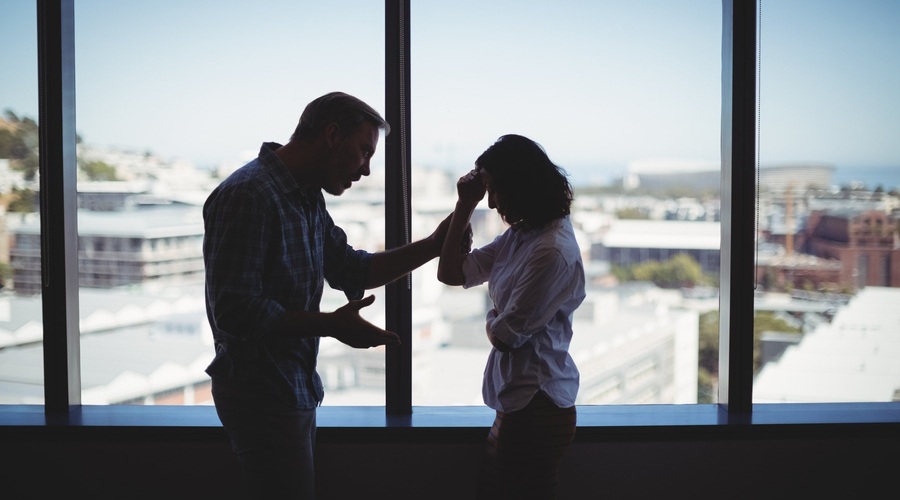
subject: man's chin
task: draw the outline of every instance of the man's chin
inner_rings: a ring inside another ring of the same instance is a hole
[[[335,196],[339,196],[343,194],[350,186],[335,185],[323,187],[324,191],[331,195]]]

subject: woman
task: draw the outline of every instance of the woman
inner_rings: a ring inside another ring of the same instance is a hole
[[[579,373],[568,351],[572,335],[572,314],[585,298],[583,264],[569,216],[573,193],[564,171],[552,162],[539,144],[519,135],[503,135],[475,161],[476,168],[457,181],[458,199],[440,256],[438,277],[443,283],[468,288],[487,282],[492,305],[486,319],[486,334],[493,347],[485,369],[482,392],[485,404],[496,411],[496,417],[487,440],[485,460],[479,479],[479,498],[555,498],[560,460],[575,434],[576,412],[574,404],[579,384]],[[467,254],[451,242],[463,240],[473,211],[487,193],[490,209],[496,209],[509,228],[492,242]]]

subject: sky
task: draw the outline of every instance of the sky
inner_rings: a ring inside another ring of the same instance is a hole
[[[503,133],[520,133],[541,142],[553,159],[571,172],[612,171],[638,161],[660,158],[692,162],[719,162],[721,115],[721,0],[546,1],[411,1],[412,165],[437,166],[464,173],[479,153]],[[384,3],[370,0],[317,2],[290,0],[239,1],[235,0],[76,0],[76,128],[87,144],[152,152],[169,159],[184,158],[203,166],[244,161],[265,141],[287,141],[306,102],[331,90],[344,90],[384,110]],[[900,166],[900,36],[900,0],[762,0],[760,52],[760,162],[827,162],[841,167]],[[0,92],[0,108],[37,117],[35,31],[33,0],[0,1],[0,67],[4,68]]]

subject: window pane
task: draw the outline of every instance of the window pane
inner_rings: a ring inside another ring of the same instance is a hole
[[[761,16],[759,245],[758,252],[755,339],[757,347],[753,399],[757,402],[869,402],[898,400],[900,369],[900,251],[897,244],[900,177],[900,99],[896,91],[900,86],[900,3],[885,0],[841,1],[796,0],[791,2],[765,2]]]
[[[28,0],[13,0],[0,3],[0,16],[4,21],[4,29],[0,31],[0,67],[4,68],[3,82],[0,86],[0,163],[0,404],[44,404],[42,307],[41,296],[41,228],[38,207],[39,178],[38,173],[38,111],[37,28],[35,2]]]
[[[76,2],[77,128],[80,136],[78,197],[79,261],[83,403],[88,404],[212,404],[205,370],[213,355],[212,339],[204,310],[201,207],[210,191],[228,174],[256,156],[262,142],[287,142],[306,103],[332,90],[343,90],[383,110],[383,7],[376,2],[192,1],[115,2],[97,0]],[[356,351],[323,338],[319,368],[325,383],[328,404],[383,404],[384,358],[380,350]],[[374,250],[383,245],[383,216],[376,210],[354,211],[359,202],[383,206],[383,155],[377,155],[367,187],[327,201],[337,223],[346,227],[352,245]],[[340,293],[323,298],[322,310],[331,310],[346,301]],[[372,395],[356,400],[355,387],[373,385]],[[378,316],[377,305],[365,313]]]
[[[417,3],[412,6],[413,188],[414,229],[424,233],[454,208],[456,179],[471,169],[477,156],[502,134],[518,133],[542,144],[552,160],[566,169],[576,190],[573,217],[589,281],[586,300],[576,312],[570,351],[582,375],[577,404],[688,403],[716,401],[718,319],[721,39],[721,1],[672,2],[647,0],[638,2],[489,2]],[[413,403],[417,405],[482,405],[481,378],[490,347],[483,332],[489,302],[486,285],[466,290],[439,285],[433,267],[415,274]],[[484,201],[474,215],[474,247],[486,244],[506,228]]]

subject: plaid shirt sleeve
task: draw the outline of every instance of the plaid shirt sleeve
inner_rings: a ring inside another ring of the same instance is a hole
[[[323,235],[325,278],[332,288],[343,291],[348,300],[358,300],[363,297],[365,290],[364,281],[367,276],[371,260],[371,254],[362,250],[356,250],[347,243],[346,235],[340,227],[335,225],[329,214],[324,209],[324,200],[320,201],[323,208],[324,230]]]
[[[213,193],[204,208],[205,228],[204,248],[210,321],[221,336],[245,340],[262,335],[281,319],[285,312],[284,306],[263,294],[263,267],[273,223],[267,204],[271,203],[271,197],[247,184],[236,187],[224,187]]]

